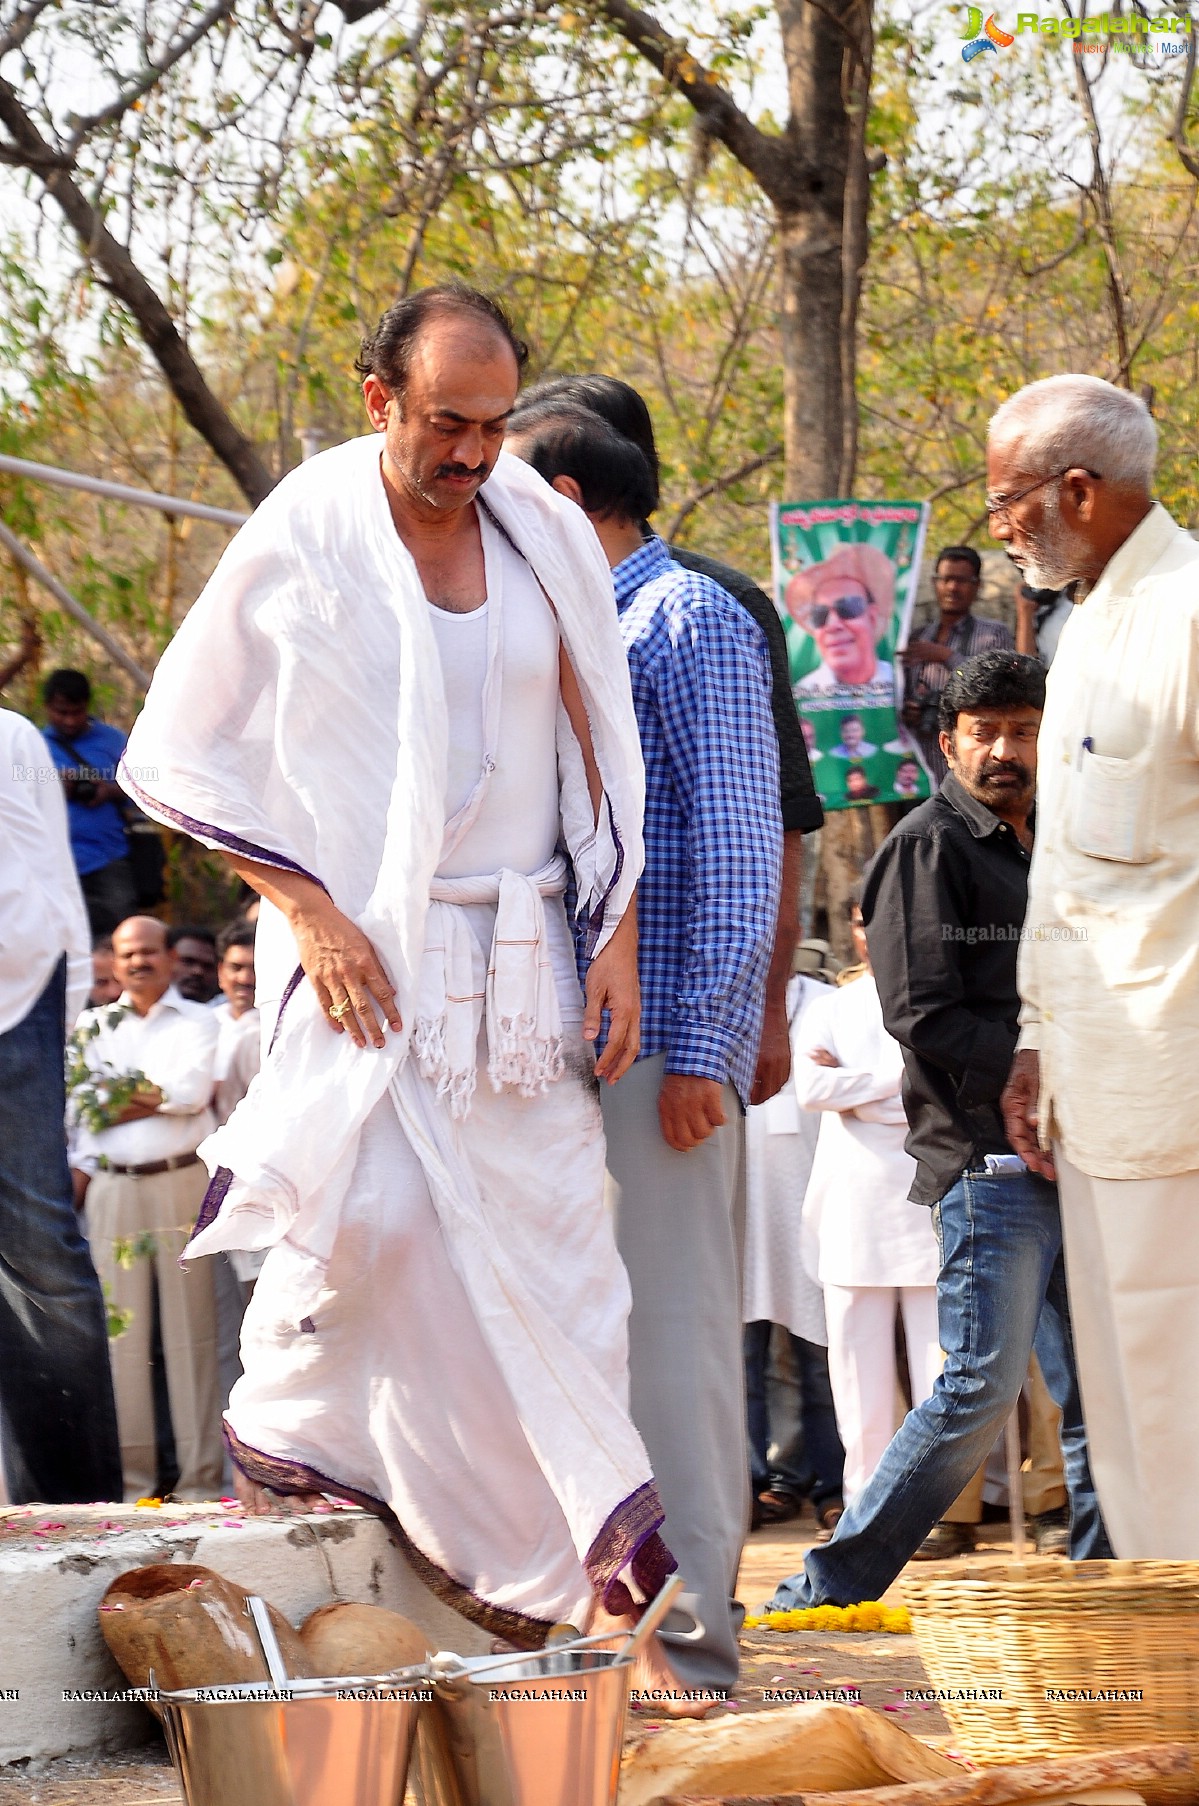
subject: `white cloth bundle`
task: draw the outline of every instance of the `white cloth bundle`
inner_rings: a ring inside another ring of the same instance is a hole
[[[542,896],[562,895],[566,881],[565,861],[558,856],[539,872],[528,876],[505,870],[492,878],[434,879],[412,1040],[422,1073],[434,1082],[438,1100],[448,1099],[454,1117],[465,1117],[476,1083],[478,1037],[484,1002],[487,1016],[488,1076],[496,1092],[509,1083],[527,1097],[542,1091],[563,1072],[561,1015],[549,952]],[[485,987],[475,985],[473,940],[461,910],[465,904],[498,903]]]

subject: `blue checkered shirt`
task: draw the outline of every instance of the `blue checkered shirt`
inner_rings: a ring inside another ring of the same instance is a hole
[[[638,892],[641,1058],[666,1051],[666,1072],[732,1081],[745,1103],[752,1085],[761,1031],[765,980],[776,928],[782,848],[777,739],[772,719],[769,657],[763,633],[722,587],[674,562],[661,540],[653,537],[612,571],[646,770],[645,870]]]

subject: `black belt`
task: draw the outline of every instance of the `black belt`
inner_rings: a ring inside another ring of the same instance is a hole
[[[124,1164],[108,1161],[103,1170],[109,1173],[125,1176],[151,1176],[185,1168],[200,1162],[198,1152],[193,1151],[184,1154],[142,1163]]]

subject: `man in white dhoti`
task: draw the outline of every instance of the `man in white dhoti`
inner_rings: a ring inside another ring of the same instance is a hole
[[[1115,1551],[1120,1558],[1199,1559],[1199,1418],[1192,1375],[1199,1358],[1199,546],[1151,497],[1157,430],[1141,399],[1096,378],[1071,374],[1032,384],[1005,403],[992,419],[988,452],[990,529],[1034,589],[1081,585],[1051,666],[1040,736],[1037,839],[1030,874],[1027,926],[1020,950],[1021,1033],[1003,1110],[1009,1139],[1033,1170],[1058,1179],[1074,1335],[1096,1487]]]
[[[585,517],[500,448],[526,353],[501,311],[478,292],[451,284],[400,301],[363,347],[364,398],[375,434],[326,452],[289,474],[238,535],[161,663],[122,779],[148,812],[223,850],[263,899],[256,948],[259,1008],[275,1021],[262,1071],[230,1120],[201,1150],[214,1175],[190,1249],[270,1248],[242,1332],[245,1373],[229,1401],[227,1438],[249,1494],[335,1492],[379,1510],[432,1590],[497,1634],[532,1647],[554,1621],[628,1615],[673,1568],[646,1454],[627,1414],[627,1282],[603,1208],[604,1148],[594,1074],[615,1083],[638,1051],[633,892],[642,864],[643,771],[607,563]],[[563,900],[568,851],[592,956],[583,1008]],[[606,1010],[611,1034],[597,1064],[591,1050]]]

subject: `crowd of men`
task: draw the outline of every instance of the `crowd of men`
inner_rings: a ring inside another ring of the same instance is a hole
[[[250,1511],[333,1492],[377,1510],[429,1586],[500,1637],[534,1646],[550,1624],[626,1625],[677,1564],[688,1589],[645,1661],[677,1712],[703,1712],[738,1676],[736,1576],[748,1519],[781,1509],[763,1435],[764,1325],[788,1331],[803,1396],[810,1485],[826,1537],[775,1594],[778,1606],[878,1597],[910,1557],[945,1532],[1034,1366],[1059,1410],[1071,1554],[1197,1558],[1188,1352],[1199,1352],[1199,1063],[1187,1055],[1199,1027],[1199,548],[1151,497],[1156,432],[1143,402],[1092,377],[1056,377],[1019,392],[991,422],[987,513],[1032,592],[1072,597],[1046,690],[1044,665],[973,613],[977,554],[952,547],[936,563],[937,616],[908,644],[906,728],[940,787],[893,828],[850,907],[860,964],[837,989],[794,978],[802,838],[821,822],[774,607],[747,577],[657,537],[658,458],[645,402],[612,377],[562,378],[519,392],[527,349],[494,301],[454,283],[389,308],[358,360],[370,432],[289,474],[236,537],[164,657],[123,757],[78,672],[49,679],[45,731],[0,711],[0,1349],[4,1463],[13,1498],[55,1501],[219,1492],[226,1458]],[[125,803],[222,854],[260,902],[218,936],[142,913]],[[750,1112],[750,1186],[774,1190],[773,1229],[742,1289]],[[905,1318],[912,1408],[893,1437],[895,1309]],[[779,1303],[777,1262],[807,1270],[807,1302]],[[751,1322],[749,1463],[742,1320]],[[862,723],[847,711],[840,730],[849,757]],[[105,1298],[124,1328],[107,1349]]]

